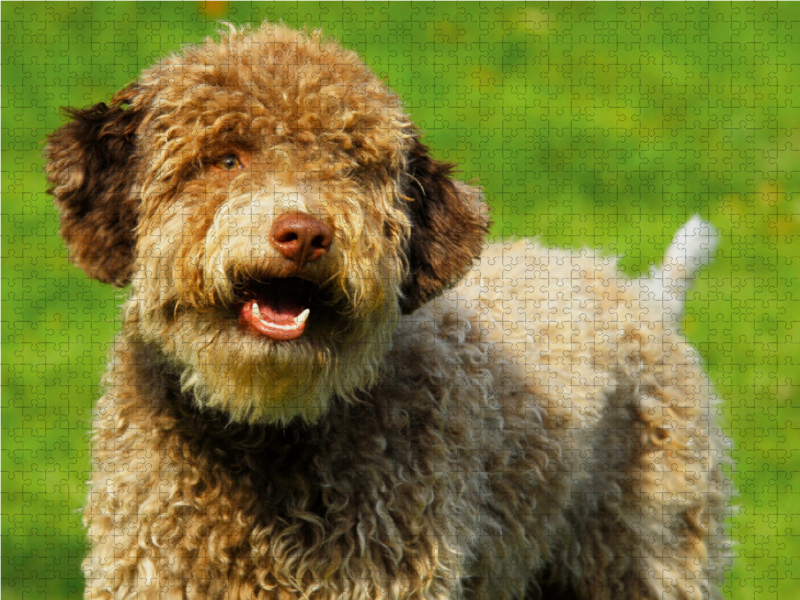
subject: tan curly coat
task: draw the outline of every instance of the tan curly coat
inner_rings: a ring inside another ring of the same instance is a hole
[[[85,565],[88,598],[370,598],[697,598],[717,596],[725,541],[720,525],[728,486],[719,470],[721,438],[715,427],[712,396],[698,357],[642,282],[619,279],[614,262],[590,254],[555,251],[527,242],[483,247],[488,221],[479,190],[450,179],[450,167],[431,160],[399,101],[353,53],[314,35],[266,24],[254,32],[236,30],[164,60],[106,104],[70,112],[72,120],[48,139],[47,171],[72,259],[93,277],[117,285],[132,284],[95,419],[91,489],[85,516],[93,549]],[[281,255],[271,232],[286,215],[308,218],[333,233],[320,258],[306,262]],[[256,333],[252,304],[297,315],[270,295],[284,289],[291,303],[312,306],[306,325],[293,320],[291,341]]]

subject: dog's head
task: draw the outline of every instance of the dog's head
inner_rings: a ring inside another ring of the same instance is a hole
[[[74,262],[92,277],[119,286],[133,283],[125,323],[136,338],[159,347],[181,370],[183,387],[192,391],[201,405],[227,410],[234,420],[285,421],[298,416],[314,421],[335,394],[345,398],[373,382],[401,313],[410,313],[460,279],[478,255],[489,222],[478,190],[449,178],[451,167],[432,160],[397,99],[353,53],[319,37],[267,24],[252,34],[233,30],[220,39],[167,58],[104,104],[68,112],[72,120],[50,136],[46,147],[47,173],[61,218],[61,231]]]

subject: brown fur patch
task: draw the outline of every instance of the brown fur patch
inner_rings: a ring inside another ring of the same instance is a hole
[[[51,135],[45,148],[47,176],[52,186],[49,190],[60,213],[61,221],[60,235],[65,239],[72,261],[91,277],[118,286],[129,283],[134,267],[135,230],[137,222],[137,200],[129,195],[136,174],[135,133],[143,115],[141,110],[122,107],[136,95],[136,88],[132,85],[115,95],[110,106],[100,103],[87,109],[66,109],[72,120]]]
[[[455,166],[430,159],[427,146],[415,140],[410,152],[408,167],[409,182],[403,192],[410,200],[405,205],[411,224],[411,233],[406,248],[409,273],[403,284],[401,306],[404,314],[409,314],[459,281],[480,254],[490,222],[479,190],[454,181],[449,177]]]

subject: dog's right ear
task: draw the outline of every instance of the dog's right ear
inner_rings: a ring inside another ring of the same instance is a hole
[[[49,190],[60,213],[60,234],[65,241],[72,261],[92,278],[118,286],[129,284],[134,268],[138,208],[136,200],[130,196],[135,173],[136,131],[142,120],[144,110],[130,106],[137,94],[137,87],[133,85],[118,92],[112,99],[110,106],[101,103],[86,109],[65,109],[72,120],[49,136],[44,152],[46,160],[45,172],[52,186]]]
[[[416,138],[412,145],[408,163],[408,183],[403,192],[404,203],[411,225],[411,233],[405,250],[409,271],[401,289],[402,295],[400,304],[403,314],[409,314],[457,283],[467,272],[482,250],[485,237],[490,225],[488,210],[479,189],[470,187],[451,178],[452,165],[432,160],[426,147]]]

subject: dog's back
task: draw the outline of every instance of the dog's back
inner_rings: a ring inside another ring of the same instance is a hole
[[[458,550],[491,570],[474,584],[493,597],[506,588],[509,597],[519,594],[507,581],[523,581],[532,571],[557,586],[579,590],[587,597],[603,597],[616,581],[624,581],[629,593],[656,594],[663,581],[639,577],[638,572],[671,573],[680,598],[715,594],[713,582],[724,559],[724,537],[718,533],[727,485],[718,460],[724,441],[715,424],[714,399],[699,357],[679,332],[677,318],[664,318],[663,299],[650,293],[651,279],[629,280],[617,272],[616,261],[587,250],[568,252],[524,241],[488,246],[474,270],[455,289],[409,317],[401,327],[395,351],[420,357],[418,371],[450,385],[442,393],[443,410],[461,433],[440,453],[444,460],[437,470],[453,486],[472,486],[464,495],[473,505],[452,512],[472,531],[484,531]],[[515,568],[508,557],[514,555],[527,557]],[[671,306],[677,310],[683,299],[673,295]],[[625,557],[621,562],[608,561],[608,556]],[[695,269],[683,269],[689,280]],[[525,536],[532,531],[548,535]]]

